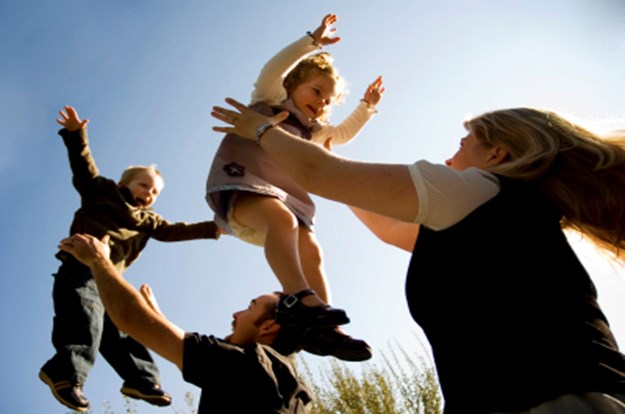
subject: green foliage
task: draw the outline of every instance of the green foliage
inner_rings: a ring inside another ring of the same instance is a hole
[[[304,368],[304,374],[313,394],[313,407],[312,414],[438,414],[442,413],[442,399],[434,365],[418,355],[412,356],[396,343],[387,354],[382,354],[382,367],[367,363],[362,364],[361,371],[358,376],[345,364],[333,359],[329,361],[329,368],[322,368],[320,381],[315,379],[305,361],[299,359]]]

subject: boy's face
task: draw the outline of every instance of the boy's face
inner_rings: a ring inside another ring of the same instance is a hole
[[[306,115],[309,119],[314,120],[327,113],[328,110],[336,93],[336,81],[329,75],[323,72],[319,72],[306,81],[303,82],[294,88],[290,95],[296,108]]]
[[[130,191],[137,205],[142,208],[148,208],[155,202],[162,189],[164,184],[162,178],[158,175],[149,171],[139,171],[126,186]]]

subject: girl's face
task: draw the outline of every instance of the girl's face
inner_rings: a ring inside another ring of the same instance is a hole
[[[470,133],[460,140],[460,147],[456,153],[444,163],[455,170],[463,170],[470,167],[475,167],[486,170],[502,161],[502,157],[506,153],[501,148],[496,146],[492,147],[488,147],[478,140],[474,134]]]
[[[306,115],[309,119],[314,120],[327,113],[334,97],[336,93],[336,81],[330,75],[323,73],[319,73],[312,76],[312,77],[296,86],[291,93],[290,96],[296,108]]]

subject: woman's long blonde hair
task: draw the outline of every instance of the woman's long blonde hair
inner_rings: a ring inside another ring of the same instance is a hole
[[[602,135],[590,131],[551,111],[528,108],[515,108],[489,112],[466,121],[465,125],[484,145],[491,146],[499,145],[508,151],[505,161],[488,170],[495,174],[528,181],[536,181],[541,189],[563,212],[562,226],[582,233],[598,246],[614,253],[623,260],[625,244],[625,130]]]

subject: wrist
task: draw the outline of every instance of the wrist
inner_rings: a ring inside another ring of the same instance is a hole
[[[369,110],[377,113],[376,106],[375,104],[369,103],[366,99],[362,98],[364,99],[359,100],[366,105]]]
[[[314,35],[312,32],[308,31],[306,33],[312,40],[313,45],[320,48],[321,46],[320,42],[319,41]]]
[[[262,123],[257,129],[255,135],[255,141],[259,146],[261,140],[265,133],[275,126],[276,125],[274,125],[270,123]]]

